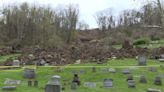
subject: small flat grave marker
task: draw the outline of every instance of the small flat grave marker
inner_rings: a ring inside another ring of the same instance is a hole
[[[108,88],[113,87],[113,79],[104,79],[103,86]]]
[[[22,82],[19,80],[6,79],[4,83],[4,84],[11,85],[18,85]]]
[[[157,89],[148,88],[147,91],[148,92],[163,92],[161,90]]]
[[[84,88],[85,87],[93,88],[96,87],[96,83],[94,82],[85,82],[84,84]]]
[[[3,86],[2,89],[2,91],[15,91],[16,90],[16,86]]]
[[[130,70],[129,69],[125,69],[121,71],[123,72],[121,73],[126,74],[130,74]]]
[[[131,88],[135,88],[135,81],[133,80],[128,80],[128,87]]]

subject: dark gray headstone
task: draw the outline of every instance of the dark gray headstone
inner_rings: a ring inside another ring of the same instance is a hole
[[[148,70],[152,72],[157,72],[157,68],[155,67],[149,67]]]
[[[38,87],[38,81],[36,79],[34,82],[34,87]]]
[[[146,56],[142,55],[138,55],[138,65],[140,66],[142,66],[146,65]]]
[[[142,83],[147,83],[147,80],[145,76],[143,75],[141,75],[140,78],[139,82]]]
[[[109,86],[109,88],[112,87],[113,87],[113,79],[104,79],[103,86],[108,88]]]
[[[96,67],[92,67],[92,72],[96,72]]]
[[[154,84],[157,85],[162,85],[162,80],[160,76],[156,76],[154,80]]]
[[[135,81],[133,80],[128,80],[128,87],[131,88],[135,88]]]
[[[47,84],[45,88],[45,92],[60,92],[61,88],[60,89],[60,85]]]
[[[78,75],[79,74],[74,74],[73,81],[71,81],[78,84],[76,85],[80,85],[81,81],[80,83],[80,79]]]
[[[132,75],[128,75],[127,80],[127,81],[132,80],[133,80],[133,76]]]
[[[27,69],[27,67],[24,71],[24,78],[31,79],[35,79],[36,78],[36,74],[34,69]]]
[[[16,90],[16,86],[3,86],[2,89],[2,91],[15,91]]]
[[[76,84],[78,83],[72,82],[71,84],[71,88],[72,90],[76,90],[78,85]]]
[[[32,81],[30,79],[28,82],[28,87],[31,87],[32,85]]]
[[[52,76],[51,80],[47,83],[45,88],[45,92],[60,92],[61,88],[60,83],[60,76],[55,75],[57,76]]]

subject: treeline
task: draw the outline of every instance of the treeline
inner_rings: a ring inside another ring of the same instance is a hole
[[[162,23],[163,15],[162,17],[162,12],[164,12],[162,8],[161,7],[160,1],[159,4],[154,2],[150,2],[148,3],[147,4],[142,6],[139,10],[131,9],[133,10],[125,10],[121,12],[118,16],[116,16],[112,13],[112,9],[107,9],[103,11],[98,12],[95,16],[97,23],[98,24],[100,29],[104,31],[105,30],[109,30],[113,28],[124,27],[138,26],[145,25],[154,25],[163,26]]]
[[[0,13],[0,43],[3,44],[11,46],[15,45],[32,46],[36,45],[47,46],[52,46],[60,44],[63,42],[66,43],[70,43],[74,38],[76,27],[78,21],[79,11],[78,7],[75,5],[70,5],[66,6],[58,7],[55,9],[53,9],[49,7],[44,7],[36,5],[29,5],[28,3],[24,3],[20,5],[10,5],[6,7],[4,7]]]
[[[23,3],[20,5],[10,5],[5,7],[1,9],[0,14],[0,44],[2,45],[13,46],[35,46],[37,45],[45,47],[54,46],[59,45],[65,43],[70,43],[75,39],[76,39],[77,32],[77,28],[82,29],[86,29],[90,26],[84,22],[79,22],[79,9],[77,5],[70,5],[58,7],[54,9],[50,7],[45,7],[37,5],[30,5],[27,3]],[[118,28],[131,27],[137,25],[157,25],[161,26],[162,24],[161,8],[157,4],[153,3],[149,3],[145,5],[142,6],[140,10],[125,10],[121,12],[119,16],[114,16],[111,9],[108,9],[104,11],[98,12],[95,16],[98,25],[101,30],[102,31],[106,31],[111,30],[114,28]]]

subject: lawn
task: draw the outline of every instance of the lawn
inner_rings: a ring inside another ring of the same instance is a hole
[[[39,82],[39,86],[38,88],[32,87],[28,87],[27,84],[27,80],[22,77],[23,75],[23,69],[7,70],[0,70],[0,86],[1,86],[5,85],[3,84],[6,78],[14,79],[22,81],[20,85],[17,86],[17,91],[14,92],[44,92],[44,88],[46,84],[51,77],[51,76],[56,75],[60,75],[61,77],[61,84],[66,88],[61,92],[146,92],[147,87],[148,88],[152,88],[161,89],[163,92],[164,90],[164,86],[156,86],[153,84],[153,80],[156,75],[161,75],[163,79],[163,83],[164,81],[164,68],[163,68],[159,66],[164,64],[156,61],[150,60],[148,60],[147,66],[143,67],[136,66],[137,64],[136,60],[134,59],[125,59],[123,60],[111,60],[106,63],[107,64],[101,65],[100,65],[92,63],[87,64],[69,65],[63,67],[63,71],[59,72],[56,71],[57,67],[53,66],[47,66],[37,67],[36,72],[37,70],[37,79]],[[79,76],[81,80],[82,84],[77,90],[73,91],[70,88],[70,83],[73,77],[73,75],[72,71],[81,71],[79,70],[84,70],[87,72],[83,73],[79,73]],[[127,77],[128,76],[121,73],[122,69],[124,69],[125,68],[130,68],[130,70],[132,73],[136,82],[136,88],[128,88],[126,80]],[[112,82],[114,83],[112,88],[103,88],[103,79],[105,79],[106,78],[111,78],[115,81]],[[97,84],[96,88],[87,88],[83,86],[84,81],[85,82],[96,82]],[[145,75],[148,81],[148,83],[146,84],[142,84],[138,82],[139,80],[139,76],[144,74]],[[111,73],[103,71],[103,70],[105,67],[109,67],[115,68],[117,72],[115,73]],[[152,66],[157,68],[158,72],[154,72],[148,71],[148,67],[152,67]],[[92,68],[93,66],[97,67],[97,72],[92,72]],[[65,85],[62,84],[67,84]]]

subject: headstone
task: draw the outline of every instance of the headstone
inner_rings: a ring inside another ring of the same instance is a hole
[[[162,85],[162,80],[160,76],[156,76],[154,80],[154,84],[157,85]]]
[[[140,78],[139,82],[142,83],[147,83],[146,77],[143,75],[141,75]]]
[[[146,57],[143,55],[139,55],[138,58],[138,65],[141,66],[147,65],[146,64]]]
[[[153,67],[149,67],[148,70],[152,72],[157,72],[157,68]]]
[[[130,70],[129,69],[125,69],[121,71],[123,72],[121,73],[126,74],[130,74]]]
[[[131,88],[135,88],[135,81],[133,80],[128,80],[128,87]]]
[[[148,88],[147,91],[148,92],[163,92],[161,90],[157,89]]]
[[[4,84],[11,85],[18,85],[22,82],[19,80],[6,79],[4,83]]]
[[[77,83],[77,85],[80,85],[80,79],[78,75],[79,74],[74,74],[73,81],[71,81]]]
[[[47,84],[45,88],[45,92],[61,92],[60,89],[60,85],[48,84]]]
[[[79,70],[80,74],[85,74],[87,72],[84,70],[80,70],[80,72]]]
[[[132,80],[133,80],[133,76],[132,75],[128,75],[127,80],[127,81]]]
[[[28,87],[31,87],[32,85],[32,81],[30,80],[28,80]]]
[[[71,84],[71,88],[72,90],[76,90],[78,85],[76,84],[78,83],[72,82]]]
[[[30,69],[26,68],[24,71],[24,78],[31,79],[35,79],[36,75],[35,70],[34,69]]]
[[[15,91],[16,90],[16,86],[3,86],[2,89],[2,91]]]
[[[20,67],[20,61],[18,60],[13,60],[13,66],[18,67]]]
[[[70,71],[74,74],[78,74],[78,72],[79,71],[75,70]]]
[[[111,73],[116,73],[116,70],[113,68],[109,68],[108,72],[109,71]]]
[[[92,67],[92,72],[96,72],[96,67]]]
[[[60,92],[61,88],[60,83],[60,76],[59,76],[56,75],[52,77],[50,81],[46,84],[45,88],[45,92]]]
[[[92,82],[85,82],[84,84],[84,88],[85,87],[93,88],[96,87],[96,83]]]
[[[54,76],[52,76],[50,82],[49,80],[48,84],[53,84],[60,85],[60,76],[56,75]]]
[[[34,82],[34,87],[38,87],[38,81],[36,79]]]
[[[113,87],[113,79],[104,79],[103,86],[108,88],[109,86],[109,88],[112,87]]]

